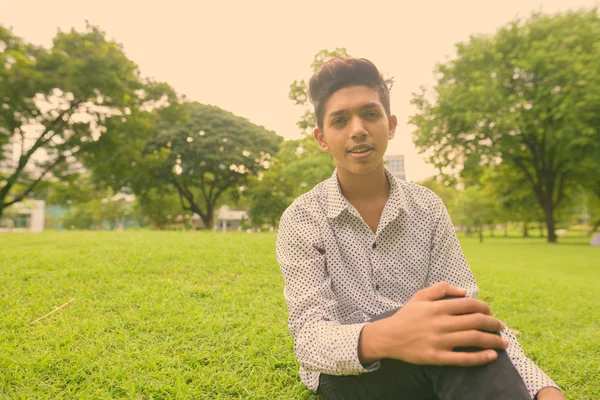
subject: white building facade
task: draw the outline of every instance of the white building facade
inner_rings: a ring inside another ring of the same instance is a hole
[[[17,202],[7,209],[4,210],[3,216],[0,220],[0,232],[42,232],[44,229],[44,214],[45,202],[41,200],[29,200],[22,202]]]
[[[405,163],[404,159],[404,155],[384,155],[384,164],[390,171],[393,175],[403,180],[406,180]]]

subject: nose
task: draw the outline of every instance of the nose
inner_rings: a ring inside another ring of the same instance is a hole
[[[359,116],[355,116],[351,121],[350,132],[350,137],[355,140],[360,140],[365,138],[368,134],[368,133],[364,125],[363,120]]]

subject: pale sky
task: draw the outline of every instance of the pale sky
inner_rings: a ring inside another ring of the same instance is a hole
[[[297,139],[301,135],[295,124],[303,111],[288,99],[289,86],[294,79],[310,78],[310,66],[315,54],[322,49],[345,47],[352,56],[371,59],[385,75],[395,78],[392,94],[392,112],[400,120],[396,135],[389,145],[387,154],[405,154],[407,180],[419,181],[435,172],[418,154],[412,143],[412,127],[406,122],[414,110],[408,101],[421,85],[433,85],[433,66],[454,54],[454,43],[468,40],[470,34],[492,33],[516,17],[528,17],[535,10],[551,13],[596,6],[599,0],[487,0],[355,1],[306,0],[302,1],[178,1],[157,2],[125,0],[84,1],[0,0],[0,24],[12,28],[15,34],[33,43],[49,47],[57,30],[83,29],[86,20],[104,30],[108,37],[122,44],[128,57],[138,64],[143,75],[168,83],[191,100],[216,105],[275,131],[286,139]]]

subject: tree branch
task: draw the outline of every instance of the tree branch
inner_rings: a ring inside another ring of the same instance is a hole
[[[50,171],[63,161],[65,160],[64,156],[59,156],[56,160],[47,167],[38,178],[34,181],[24,190],[23,190],[21,194],[16,196],[13,200],[7,203],[0,204],[1,208],[5,208],[13,204],[22,200],[30,191],[34,189],[37,185],[44,177]]]
[[[564,197],[564,192],[565,185],[567,178],[567,172],[562,172],[564,173],[560,174],[559,181],[557,197],[554,207],[556,207],[560,204]]]
[[[62,120],[63,116],[72,111],[79,106],[80,102],[75,102],[66,110],[65,110],[56,118],[47,125],[44,131],[38,138],[32,147],[23,155],[19,159],[17,167],[11,176],[7,180],[5,186],[0,191],[0,203],[4,199],[19,177],[33,154],[43,145],[48,142],[45,138],[46,134],[54,129],[58,122]],[[56,133],[50,136],[50,140]]]
[[[522,157],[515,156],[513,155],[508,157],[513,160],[521,170],[525,173],[527,178],[533,186],[535,192],[541,200],[541,187],[539,181],[537,182],[531,173],[528,169],[523,160]]]
[[[204,218],[206,214],[202,212],[202,210],[197,205],[194,201],[194,197],[192,193],[185,187],[183,187],[173,174],[170,174],[170,179],[173,183],[177,189],[181,204],[183,209],[187,211],[192,211],[197,213]],[[183,201],[183,196],[189,201],[189,206],[186,207]]]

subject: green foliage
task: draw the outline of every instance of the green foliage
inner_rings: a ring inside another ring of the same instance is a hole
[[[58,205],[67,206],[68,210],[63,217],[60,224],[66,229],[115,229],[127,219],[131,218],[133,214],[133,205],[124,199],[123,195],[117,195],[108,187],[100,187],[94,184],[87,175],[79,174],[72,174],[63,181],[55,182],[50,184],[46,201],[48,205]]]
[[[333,160],[330,155],[319,148],[312,136],[307,136],[299,140],[288,140],[283,142],[274,160],[271,168],[259,177],[255,177],[249,182],[248,189],[243,195],[249,199],[249,213],[255,226],[267,222],[272,225],[277,225],[283,212],[297,197],[313,188],[317,184],[331,176],[335,167]]]
[[[101,204],[100,200],[93,200],[91,201],[74,205],[66,212],[62,219],[62,226],[66,229],[95,229],[101,226],[102,222],[99,211]]]
[[[438,80],[435,89],[436,98],[432,101],[427,90],[415,95],[412,102],[419,110],[410,120],[417,128],[413,135],[417,147],[431,154],[430,161],[446,172],[474,168],[484,165],[494,168],[502,163],[506,171],[513,170],[535,196],[539,207],[544,213],[549,232],[548,241],[554,241],[555,211],[564,198],[566,190],[583,179],[582,161],[594,159],[593,149],[599,138],[600,78],[596,69],[600,62],[600,18],[595,9],[588,12],[582,11],[550,16],[535,14],[526,22],[516,21],[501,29],[493,36],[472,36],[469,42],[457,44],[457,58],[437,67]]]
[[[102,134],[107,116],[125,114],[128,106],[141,86],[136,65],[125,56],[120,45],[106,39],[104,34],[96,27],[88,25],[84,32],[58,32],[49,50],[26,43],[4,27],[0,26],[0,44],[4,49],[0,55],[0,161],[4,160],[6,166],[0,176],[0,212],[11,204],[28,196],[42,180],[49,177],[60,178],[68,175],[83,146],[95,140]],[[21,149],[17,160],[8,157],[14,145]],[[46,156],[37,157],[42,151]]]
[[[114,230],[128,218],[132,215],[133,210],[131,204],[122,199],[104,198],[106,199],[96,199],[83,203],[76,204],[70,207],[63,217],[61,225],[66,229],[105,229]]]
[[[165,191],[154,188],[150,188],[136,197],[136,207],[138,223],[143,226],[148,225],[152,228],[161,229],[165,229],[173,225],[178,223],[178,217],[184,216],[191,217],[189,213],[182,212],[179,196],[175,193],[169,193]]]
[[[99,141],[86,163],[94,172],[95,177],[117,189],[122,187],[142,197],[153,188],[156,195],[178,195],[182,211],[196,213],[201,217],[206,229],[212,228],[215,207],[222,195],[229,191],[236,191],[248,182],[250,176],[268,168],[282,138],[265,128],[217,107],[194,103],[173,103],[165,107],[149,111],[135,111],[124,124],[117,122],[114,126],[109,122],[110,129]]]
[[[50,205],[65,205],[85,203],[93,200],[107,193],[101,193],[97,187],[91,182],[89,176],[81,174],[71,174],[62,181],[50,183],[46,202]]]
[[[293,200],[294,187],[290,180],[284,179],[281,173],[282,164],[275,159],[273,166],[260,175],[252,177],[248,183],[248,187],[244,192],[244,197],[248,198],[248,205],[249,215],[254,226],[262,226],[265,222],[276,227],[282,214]]]
[[[456,224],[475,228],[479,233],[480,241],[483,241],[483,225],[494,226],[494,218],[497,213],[497,204],[493,198],[481,187],[475,186],[470,186],[459,192],[451,206],[453,221]]]
[[[47,232],[33,235],[5,234],[0,251],[4,265],[0,270],[0,313],[0,398],[75,398],[318,399],[300,384],[291,338],[287,328],[287,310],[283,295],[283,282],[275,257],[275,236],[271,234],[218,234],[206,232],[172,232],[140,231],[132,232]],[[597,265],[598,249],[583,245],[588,239],[564,239],[560,246],[547,246],[541,239],[491,238],[481,245],[472,239],[461,238],[461,243],[480,287],[480,297],[490,305],[496,317],[520,332],[517,336],[526,353],[562,387],[568,399],[592,399],[600,390],[598,334],[599,310],[593,295],[600,277]],[[74,297],[75,302],[30,327],[29,323]]]

